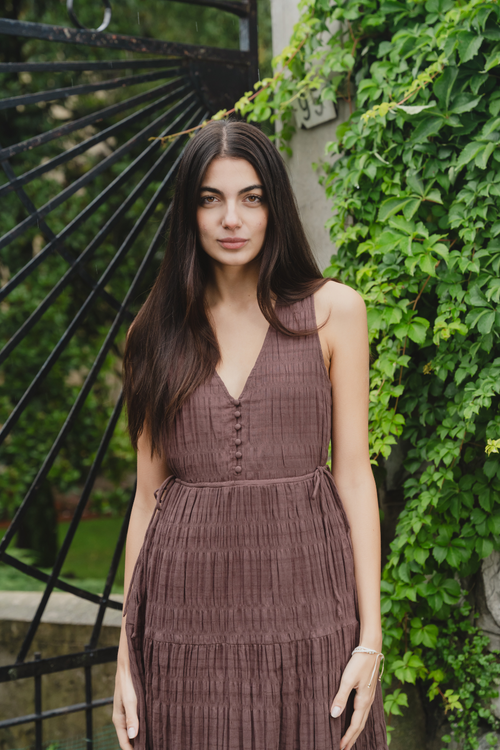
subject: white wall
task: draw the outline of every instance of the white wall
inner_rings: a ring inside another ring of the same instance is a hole
[[[327,160],[331,163],[334,157],[324,155],[324,149],[327,142],[335,139],[336,126],[348,119],[349,114],[348,105],[341,101],[336,105],[338,118],[310,129],[297,129],[290,144],[293,151],[293,157],[284,156],[289,171],[293,188],[296,195],[301,217],[308,238],[322,271],[329,264],[331,255],[335,252],[335,247],[330,239],[328,230],[324,226],[331,215],[331,203],[327,200],[324,189],[318,182],[318,175],[312,168],[312,163]],[[277,55],[288,44],[293,31],[293,26],[299,19],[298,0],[271,0],[272,33],[273,41],[273,56]]]

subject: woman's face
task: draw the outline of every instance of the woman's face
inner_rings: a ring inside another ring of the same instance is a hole
[[[198,198],[197,214],[198,236],[203,249],[215,261],[223,265],[239,266],[247,264],[257,256],[263,244],[268,220],[268,208],[261,181],[253,166],[244,159],[228,157],[217,157],[210,164],[205,173]]]

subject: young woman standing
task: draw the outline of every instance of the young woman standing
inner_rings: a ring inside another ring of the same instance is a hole
[[[282,157],[257,127],[238,121],[209,122],[187,145],[178,172],[166,254],[152,290],[129,331],[124,362],[124,383],[131,439],[137,451],[137,491],[127,539],[124,618],[120,641],[113,717],[122,750],[348,750],[387,750],[379,672],[383,656],[380,611],[380,541],[377,496],[368,454],[368,339],[365,303],[355,290],[322,277],[307,243]],[[325,465],[332,440],[332,471]]]

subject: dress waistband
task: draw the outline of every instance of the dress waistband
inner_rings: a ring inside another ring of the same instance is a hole
[[[314,486],[312,498],[315,498],[317,493],[322,476],[325,474],[334,486],[334,480],[328,465],[320,465],[312,472],[298,476],[291,476],[268,479],[248,479],[208,482],[188,482],[179,478],[173,474],[166,478],[159,488],[154,492],[154,496],[157,502],[156,507],[157,509],[161,508],[162,499],[170,485],[176,483],[190,487],[213,487],[267,485],[297,482],[314,479]]]

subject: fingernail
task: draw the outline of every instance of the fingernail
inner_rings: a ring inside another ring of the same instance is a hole
[[[337,706],[334,706],[331,712],[331,716],[334,718],[335,718],[339,717],[342,711],[341,707]]]
[[[127,731],[128,737],[130,739],[131,739],[135,738],[136,734],[136,729],[133,727],[129,727]]]

